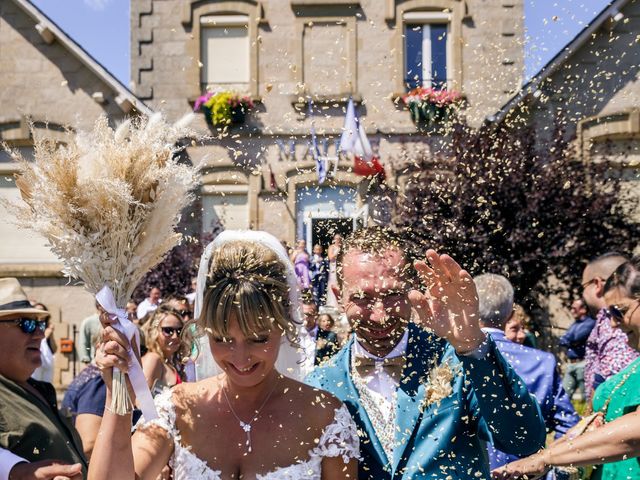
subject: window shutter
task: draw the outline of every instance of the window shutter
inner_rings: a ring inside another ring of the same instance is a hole
[[[250,80],[250,51],[249,38],[247,25],[248,17],[241,15],[231,15],[227,16],[210,16],[201,18],[201,54],[203,66],[201,70],[201,80],[203,84],[212,85],[248,84]]]

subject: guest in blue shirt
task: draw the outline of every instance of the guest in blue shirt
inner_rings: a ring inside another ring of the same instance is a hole
[[[105,408],[106,388],[99,370],[94,364],[90,364],[75,377],[64,396],[62,408],[71,418],[82,439],[84,453],[86,457],[90,458]]]
[[[90,364],[73,379],[65,394],[62,405],[62,410],[71,417],[75,427],[81,437],[83,448],[86,458],[90,458],[105,410],[106,392],[106,387],[100,372],[95,364]],[[140,410],[134,410],[133,424],[135,424],[140,416]]]
[[[501,275],[484,274],[474,278],[478,293],[480,322],[483,331],[491,336],[500,352],[527,386],[530,393],[534,395],[540,405],[543,418],[548,432],[554,432],[557,439],[580,420],[562,386],[558,371],[556,358],[551,354],[507,340],[504,331],[505,325],[513,313],[514,291],[509,281]],[[492,470],[519,457],[499,451],[488,443],[489,458]]]
[[[583,399],[586,399],[585,390],[585,381],[584,379],[586,343],[589,336],[596,323],[594,319],[588,315],[588,308],[582,299],[576,299],[571,306],[571,313],[575,320],[564,335],[559,339],[559,345],[566,349],[568,363],[565,372],[563,379],[563,385],[570,399],[578,388]]]

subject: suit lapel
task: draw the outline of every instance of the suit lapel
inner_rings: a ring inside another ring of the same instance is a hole
[[[353,399],[353,403],[357,408],[357,414],[365,430],[378,462],[383,466],[389,463],[366,410],[363,406],[357,389],[351,377],[351,364],[352,346],[356,335],[352,335],[349,341],[339,354],[342,357],[336,359],[339,363],[341,371],[344,372],[344,387],[348,393],[348,396]],[[363,443],[361,439],[361,448]]]
[[[397,426],[395,439],[397,447],[394,449],[393,470],[395,472],[405,452],[414,448],[412,440],[422,414],[421,404],[424,398],[424,392],[425,388],[421,378],[425,376],[429,370],[429,363],[433,355],[437,353],[438,338],[424,331],[413,323],[409,323],[409,330],[406,361],[402,377],[397,393]]]

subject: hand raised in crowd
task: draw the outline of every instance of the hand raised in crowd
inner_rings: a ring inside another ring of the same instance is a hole
[[[479,303],[476,289],[471,275],[458,264],[454,259],[447,255],[440,255],[430,248],[426,253],[426,261],[416,261],[414,265],[426,289],[425,294],[417,290],[412,290],[409,295],[409,299],[417,312],[421,323],[432,330],[437,335],[447,340],[459,354],[469,352],[479,347],[486,338],[479,325]]]
[[[492,479],[507,480],[516,480],[521,479],[532,480],[537,479],[545,475],[549,468],[544,459],[544,449],[539,452],[530,456],[510,463],[492,471]]]
[[[62,464],[53,460],[44,460],[39,462],[27,463],[20,463],[15,465],[10,471],[8,479],[11,480],[82,480],[82,467],[80,463],[71,465],[67,464]]]

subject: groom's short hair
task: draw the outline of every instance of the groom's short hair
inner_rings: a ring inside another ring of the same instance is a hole
[[[392,250],[397,250],[402,254],[405,260],[405,268],[404,273],[409,281],[413,284],[417,279],[417,275],[413,265],[414,260],[418,259],[417,248],[412,243],[407,240],[403,231],[396,231],[384,226],[374,225],[354,231],[344,239],[336,260],[336,274],[339,287],[342,288],[343,284],[342,266],[344,257],[347,252],[354,250],[373,255],[382,255],[385,251]]]

